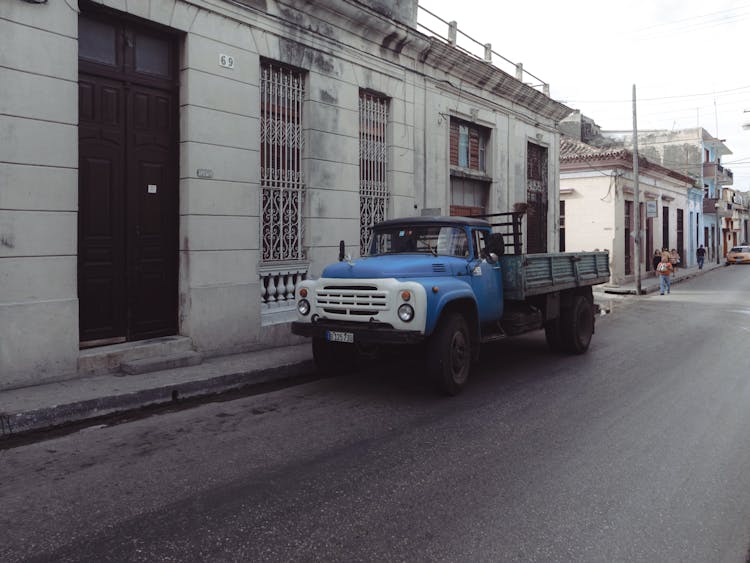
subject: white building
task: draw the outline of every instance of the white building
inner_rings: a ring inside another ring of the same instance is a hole
[[[695,251],[700,244],[707,248],[706,260],[723,259],[732,243],[733,233],[731,199],[731,191],[724,193],[733,183],[733,172],[721,164],[721,157],[733,154],[722,139],[718,139],[701,127],[676,130],[638,130],[638,146],[639,154],[651,161],[694,178],[696,185],[689,193],[688,228],[689,235],[686,242],[688,264],[695,265]],[[600,131],[606,143],[632,148],[633,138],[632,131]],[[597,146],[603,145],[596,141]]]
[[[119,361],[188,348],[210,356],[292,343],[288,328],[295,284],[336,258],[339,239],[355,252],[366,245],[369,225],[381,218],[426,213],[507,212],[517,201],[530,203],[531,232],[528,249],[557,249],[557,207],[559,164],[557,122],[571,110],[491,65],[439,40],[416,32],[416,1],[147,0],[53,1],[44,3],[4,0],[0,4],[0,389],[117,368]]]
[[[655,250],[663,248],[675,248],[683,257],[687,237],[685,215],[688,204],[688,192],[695,182],[689,177],[651,162],[643,158],[639,159],[639,212],[634,205],[633,152],[622,148],[596,148],[579,141],[564,137],[561,143],[560,188],[560,208],[561,222],[560,245],[565,251],[608,250],[610,254],[611,281],[615,285],[635,281],[634,238],[638,215],[642,234],[641,261],[643,274],[653,270],[652,260]]]

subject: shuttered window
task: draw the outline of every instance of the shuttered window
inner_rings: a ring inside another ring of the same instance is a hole
[[[486,168],[486,149],[488,134],[486,129],[475,125],[466,123],[456,119],[452,119],[450,127],[450,161],[451,165],[478,171],[484,172]]]

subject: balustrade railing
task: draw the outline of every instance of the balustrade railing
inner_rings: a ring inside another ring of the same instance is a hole
[[[308,267],[304,265],[283,266],[261,266],[259,270],[261,289],[262,312],[284,309],[290,309],[294,307],[294,298],[296,287],[302,280],[306,279]]]

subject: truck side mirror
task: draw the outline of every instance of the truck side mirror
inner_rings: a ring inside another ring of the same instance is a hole
[[[341,240],[339,244],[339,254],[338,261],[343,261],[345,258],[345,244],[344,240]]]

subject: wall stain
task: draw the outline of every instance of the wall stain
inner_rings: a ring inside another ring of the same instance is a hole
[[[321,90],[320,93],[320,100],[326,103],[335,104],[338,102],[336,95],[332,94],[325,90]]]
[[[324,56],[322,53],[316,51],[313,62],[315,67],[322,72],[326,74],[334,74],[335,68],[333,58]]]

